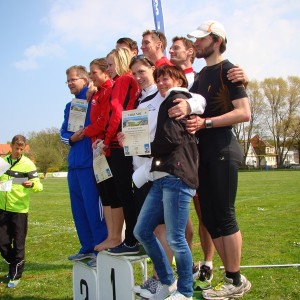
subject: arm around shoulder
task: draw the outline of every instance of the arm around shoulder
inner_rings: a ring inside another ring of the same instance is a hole
[[[206,106],[206,100],[203,96],[199,94],[191,93],[192,96],[193,97],[186,100],[188,103],[190,107],[190,114],[203,114],[204,111]]]

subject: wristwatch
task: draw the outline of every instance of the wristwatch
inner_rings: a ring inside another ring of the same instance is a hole
[[[206,129],[210,129],[213,128],[213,123],[211,119],[205,119],[205,127]]]

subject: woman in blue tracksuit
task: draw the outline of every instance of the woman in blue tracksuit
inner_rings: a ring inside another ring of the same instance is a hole
[[[71,103],[70,102],[65,106],[64,119],[60,132],[62,142],[70,146],[70,150],[68,158],[68,181],[70,196],[72,212],[77,232],[81,247],[78,253],[69,257],[69,260],[74,261],[86,258],[95,258],[94,247],[103,241],[107,236],[107,229],[103,216],[102,207],[93,170],[93,164],[92,143],[90,138],[84,137],[83,128],[75,132],[67,131]],[[73,66],[66,70],[67,78],[67,83],[71,93],[78,99],[86,99],[86,93],[88,89],[88,74],[84,66]],[[90,114],[91,104],[89,103],[84,127],[90,124]]]

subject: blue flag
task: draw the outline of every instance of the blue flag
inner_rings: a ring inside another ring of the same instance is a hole
[[[163,13],[162,8],[162,4],[160,0],[152,0],[152,4],[154,20],[155,24],[155,29],[165,34],[164,26]]]

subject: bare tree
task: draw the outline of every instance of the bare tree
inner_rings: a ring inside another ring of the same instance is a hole
[[[256,133],[260,129],[262,122],[260,122],[264,113],[264,105],[263,94],[261,89],[260,84],[257,80],[252,80],[254,81],[250,81],[247,87],[247,92],[250,104],[251,112],[251,120],[247,123],[240,123],[233,126],[233,131],[238,141],[243,147],[244,159],[243,163],[244,165],[247,157],[252,135],[256,130]]]

